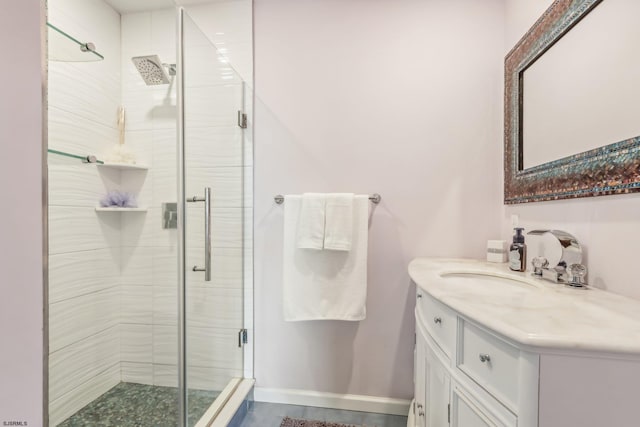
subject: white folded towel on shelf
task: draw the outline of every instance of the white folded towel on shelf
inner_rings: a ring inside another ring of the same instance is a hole
[[[322,250],[324,246],[325,214],[326,198],[325,194],[319,193],[303,193],[296,233],[296,247],[304,249],[313,249]]]
[[[324,249],[332,250],[345,251],[351,250],[352,242],[353,216],[353,208],[354,194],[350,193],[331,193],[326,196],[325,220],[324,239]]]
[[[283,299],[284,317],[285,321],[334,320],[361,321],[366,317],[368,226],[368,213],[369,205],[368,196],[357,195],[353,201],[351,251],[319,250],[311,251],[297,247],[297,231],[303,218],[301,214],[303,201],[301,196],[285,196],[284,217],[283,282]]]

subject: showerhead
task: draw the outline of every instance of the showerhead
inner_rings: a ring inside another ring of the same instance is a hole
[[[175,75],[175,65],[163,64],[157,54],[156,55],[143,56],[135,57],[131,59],[147,85],[155,85],[166,84],[170,82],[169,77],[164,69],[165,65],[168,69],[170,75]]]

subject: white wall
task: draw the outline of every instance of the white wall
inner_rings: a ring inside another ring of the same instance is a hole
[[[511,214],[519,214],[520,224],[528,230],[539,228],[552,228],[565,230],[573,234],[584,245],[586,265],[589,271],[587,276],[588,282],[600,288],[640,300],[640,291],[633,266],[637,263],[637,243],[640,239],[640,194],[610,196],[503,206],[502,234],[505,239],[511,235]],[[507,0],[505,33],[506,37],[505,54],[514,45],[552,2],[524,2],[517,0]],[[529,258],[538,255],[529,250]]]
[[[354,1],[301,2],[294,0],[256,0],[254,5],[256,114],[255,220],[256,336],[256,387],[285,388],[410,399],[412,392],[414,290],[407,273],[407,263],[416,256],[484,257],[487,240],[500,235],[502,149],[501,106],[502,86],[503,4],[501,0],[479,2],[470,0],[452,2],[444,0],[388,2]],[[273,195],[332,191],[382,194],[382,203],[373,209],[369,240],[367,320],[355,323],[332,321],[285,323],[282,319],[282,206],[274,204]]]
[[[0,67],[0,80],[5,83],[0,101],[0,144],[2,151],[0,158],[0,178],[3,207],[0,211],[0,269],[2,276],[0,287],[0,336],[3,344],[0,353],[0,422],[24,421],[33,426],[42,425],[43,359],[42,313],[43,295],[42,253],[43,235],[42,216],[42,113],[41,18],[41,2],[37,0],[26,0],[18,2],[2,2],[0,17],[0,49],[4,61],[12,66]]]

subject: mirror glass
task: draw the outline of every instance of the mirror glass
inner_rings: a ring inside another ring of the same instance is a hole
[[[618,0],[607,0],[600,3],[538,58],[524,69],[521,75],[521,136],[522,162],[519,169],[523,170],[640,135],[640,57],[637,53],[640,31],[637,19],[640,14],[640,1]]]
[[[640,57],[637,53],[640,29],[636,22],[640,12],[640,1],[622,0],[555,0],[505,58],[504,175],[504,203],[509,204],[640,192],[640,102],[640,83]]]

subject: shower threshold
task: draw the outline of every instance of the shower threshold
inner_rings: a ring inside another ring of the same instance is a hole
[[[58,425],[58,427],[76,427],[85,426],[108,427],[124,426],[139,427],[173,427],[178,425],[178,388],[122,382],[115,386],[92,402]],[[188,390],[188,397],[189,425],[194,426],[221,392],[216,391],[196,390]]]

